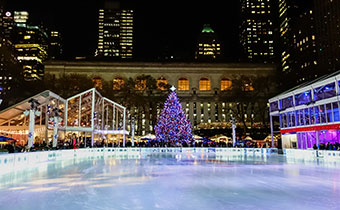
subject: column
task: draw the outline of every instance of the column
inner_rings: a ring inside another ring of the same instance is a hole
[[[94,113],[95,109],[94,111],[95,103],[95,92],[96,91],[92,90],[92,105],[91,109],[92,107],[91,112],[91,131],[92,129],[91,134],[91,147],[93,147],[94,141]]]
[[[123,147],[125,147],[125,137],[126,123],[126,110],[124,107],[123,114]]]
[[[209,118],[208,108],[208,104],[209,103],[205,102],[203,104],[204,113],[203,111],[204,116],[203,114],[204,123],[207,123]]]
[[[45,107],[45,130],[46,128],[45,133],[45,141],[46,145],[49,145],[48,134],[48,127],[49,117],[47,111],[48,113],[47,104]],[[43,113],[44,112],[41,112],[41,116]]]
[[[196,108],[197,120],[197,124],[200,124],[201,120],[201,102],[196,102]]]
[[[193,126],[194,124],[194,107],[193,102],[189,102],[189,116],[188,116],[190,121]]]
[[[30,109],[29,114],[29,126],[28,143],[28,149],[29,149],[33,146],[34,136],[35,119],[35,111],[34,109]]]
[[[145,104],[144,108],[145,112],[145,128],[146,134],[150,133],[150,106],[149,104]]]
[[[274,148],[274,141],[273,128],[273,124],[272,115],[270,115],[270,124],[271,136],[272,148]]]
[[[211,122],[216,122],[216,118],[215,113],[216,109],[215,111],[215,102],[211,102],[211,106],[210,109],[211,113],[210,118],[211,118]]]
[[[220,102],[218,102],[218,120],[221,122],[223,122],[222,117],[222,103]]]

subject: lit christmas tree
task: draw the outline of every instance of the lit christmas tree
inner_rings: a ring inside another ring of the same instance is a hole
[[[179,142],[181,143],[185,141],[188,143],[192,140],[192,130],[191,123],[186,117],[184,110],[183,111],[175,90],[175,86],[170,89],[172,90],[167,99],[162,110],[158,119],[157,125],[155,127],[156,139],[161,142],[168,142],[175,143]]]

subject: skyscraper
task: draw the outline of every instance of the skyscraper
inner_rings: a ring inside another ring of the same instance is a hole
[[[60,59],[60,58],[62,54],[62,49],[61,36],[60,32],[56,31],[51,31],[49,35],[49,39],[48,54],[49,58],[53,59]]]
[[[314,6],[316,26],[317,39],[319,47],[318,51],[320,63],[320,70],[319,74],[330,73],[340,69],[340,0],[314,0]]]
[[[212,61],[217,59],[220,58],[221,54],[221,45],[216,34],[209,24],[205,24],[200,34],[198,39],[196,48],[195,57],[196,60],[205,61]]]
[[[281,61],[281,71],[285,77],[281,77],[285,82],[286,86],[293,86],[297,84],[314,78],[318,76],[316,71],[318,63],[318,57],[316,35],[315,20],[313,11],[312,2],[307,3],[296,0],[279,0],[279,7],[280,29],[280,37],[281,43],[280,47]]]
[[[241,0],[241,13],[240,36],[240,42],[243,49],[243,53],[247,60],[251,61],[260,62],[273,62],[275,57],[274,48],[274,35],[275,9],[275,1],[255,0]]]
[[[1,30],[0,32],[2,36],[8,40],[10,40],[12,31],[13,29],[14,24],[13,15],[10,11],[6,11],[2,10],[1,13]]]
[[[24,23],[25,25],[29,17],[29,13],[26,11],[14,11],[14,21],[17,25],[21,25],[21,27]]]
[[[6,95],[8,95],[15,84],[13,84],[21,78],[20,66],[18,64],[15,53],[15,49],[14,49],[12,44],[9,40],[1,38],[0,43],[0,99],[4,100],[6,104]]]
[[[6,97],[10,92],[15,84],[14,83],[20,76],[20,68],[17,61],[16,57],[15,50],[11,41],[10,42],[11,35],[13,28],[13,16],[11,12],[5,10],[0,3],[0,99],[3,103],[1,104],[5,104],[8,102]]]
[[[22,18],[16,19],[21,21],[17,22],[15,29],[14,27],[13,37],[12,39],[14,44],[17,56],[17,60],[19,61],[23,68],[23,75],[25,80],[27,81],[42,80],[44,73],[44,68],[43,61],[47,58],[48,42],[48,35],[42,29],[37,26],[31,26],[26,24],[26,21],[22,21]]]
[[[133,57],[133,10],[125,9],[120,9],[119,3],[113,2],[106,2],[104,9],[100,9],[99,12],[98,30],[99,32],[98,41],[98,45],[95,56],[102,57],[120,58],[124,59]]]
[[[283,77],[286,85],[291,86],[298,84],[335,71],[340,70],[340,9],[340,1],[331,1],[315,0],[311,1],[287,0],[280,0],[279,3],[280,30],[280,34],[282,46],[281,51],[281,61]]]

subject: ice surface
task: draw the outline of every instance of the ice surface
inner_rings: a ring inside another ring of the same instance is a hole
[[[197,210],[222,209],[339,209],[340,185],[340,167],[329,167],[318,163],[306,164],[290,160],[289,162],[282,156],[274,155],[266,158],[260,157],[230,157],[220,160],[202,155],[155,155],[140,159],[126,159],[102,158],[91,160],[77,160],[49,163],[36,168],[4,175],[0,179],[0,210],[12,209],[49,210],[59,209],[81,210],[122,209],[143,209],[147,210],[156,209],[193,209]]]

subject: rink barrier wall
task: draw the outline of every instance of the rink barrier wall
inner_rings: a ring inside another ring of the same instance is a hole
[[[321,159],[326,161],[328,160],[332,161],[336,160],[340,160],[340,151],[336,150],[312,150],[306,149],[308,150],[296,149],[283,149],[283,154],[288,158],[300,159],[309,160]]]
[[[260,157],[265,158],[273,154],[277,154],[278,150],[275,148],[207,148],[204,147],[200,148],[192,148],[187,148],[89,148],[70,150],[58,150],[22,153],[0,154],[0,175],[9,172],[21,170],[26,168],[47,167],[48,162],[57,161],[70,160],[79,161],[97,158],[109,157],[113,157],[117,159],[137,159],[154,154],[183,154],[187,155],[202,154],[215,157],[220,160],[226,160],[234,158],[242,158],[246,157],[250,158],[255,157]],[[296,160],[310,162],[308,161],[313,161],[336,162],[340,161],[340,151],[326,150],[311,150],[289,149],[283,149],[283,155],[289,160]],[[72,164],[72,161],[68,161],[63,164]]]
[[[47,163],[53,161],[75,159],[91,159],[105,156],[109,157],[111,156],[120,159],[128,158],[133,159],[152,154],[175,154],[180,153],[187,154],[202,153],[206,155],[212,155],[217,157],[224,156],[266,156],[277,152],[277,148],[216,148],[192,148],[187,148],[91,148],[63,150],[44,151],[19,153],[1,154],[0,157],[0,174],[15,170],[19,170],[36,166],[41,163]]]

